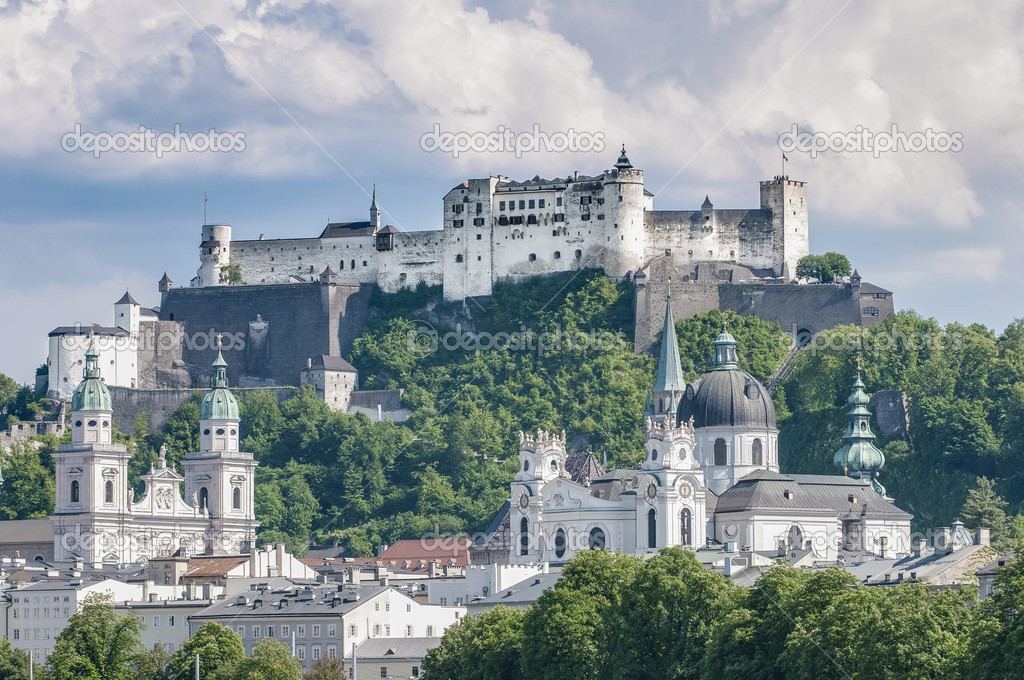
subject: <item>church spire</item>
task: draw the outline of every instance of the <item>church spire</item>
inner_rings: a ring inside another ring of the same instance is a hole
[[[671,299],[671,280],[669,280],[666,298],[666,308],[660,354],[655,381],[652,390],[657,393],[675,391],[681,393],[685,390],[685,382],[681,365],[677,336],[672,312]]]
[[[878,473],[884,469],[885,455],[874,445],[874,435],[869,427],[871,414],[867,407],[870,399],[864,390],[865,386],[861,378],[858,364],[858,374],[853,386],[853,391],[848,399],[851,408],[847,413],[849,424],[844,440],[844,446],[834,455],[834,464],[848,476],[871,482],[873,489],[885,497],[885,490],[877,480]]]

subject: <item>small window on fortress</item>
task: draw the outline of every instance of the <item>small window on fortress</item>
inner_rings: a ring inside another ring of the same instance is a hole
[[[555,251],[554,254],[554,259],[560,259],[561,255],[560,256],[560,251]]]
[[[534,209],[535,207],[535,201],[536,200],[532,199],[530,200],[529,201],[529,206],[528,204],[529,209]]]
[[[532,262],[536,261],[536,254],[532,253],[529,256],[529,261]]]
[[[363,268],[364,267],[368,266],[367,260],[366,262],[365,259],[362,263]]]
[[[582,255],[582,251],[580,250],[576,250],[575,253],[575,257],[577,260],[581,259]]]
[[[519,203],[519,209],[525,209],[525,202],[524,200],[520,200]]]
[[[878,307],[865,307],[862,312],[863,315],[870,316],[878,316]]]
[[[342,259],[339,263],[341,271],[345,269],[344,261]]]
[[[545,206],[545,199],[538,199],[538,207],[540,208],[544,208]]]
[[[506,201],[500,201],[499,206],[499,210],[505,210],[506,205],[505,202]]]
[[[462,263],[464,259],[462,254],[457,254],[455,259],[456,263]]]
[[[354,269],[356,265],[354,260],[353,258],[350,262],[350,268]]]
[[[562,196],[561,198],[560,196],[556,198],[556,206],[562,206]]]

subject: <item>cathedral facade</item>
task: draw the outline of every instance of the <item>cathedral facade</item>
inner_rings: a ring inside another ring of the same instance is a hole
[[[156,465],[141,477],[145,489],[138,499],[129,484],[128,465],[131,455],[126,446],[113,441],[111,396],[100,376],[99,355],[94,339],[85,353],[84,379],[78,384],[71,399],[72,443],[59,446],[55,453],[56,505],[52,519],[54,534],[54,554],[57,561],[81,561],[93,567],[145,562],[159,556],[249,552],[255,547],[254,472],[256,465],[252,454],[238,451],[239,414],[237,401],[227,386],[226,365],[220,353],[214,365],[210,389],[200,406],[200,450],[185,455],[183,477],[167,462],[163,446]]]
[[[635,554],[653,553],[665,547],[684,546],[696,549],[726,545],[739,550],[833,561],[843,552],[888,557],[910,553],[910,514],[897,507],[876,480],[885,459],[871,442],[867,396],[859,379],[854,387],[845,446],[836,455],[837,475],[780,474],[778,439],[774,406],[766,387],[739,367],[736,340],[726,330],[715,340],[713,368],[688,385],[684,379],[671,305],[667,303],[660,358],[645,417],[645,459],[635,468],[606,471],[582,479],[567,470],[566,436],[543,432],[520,436],[519,469],[512,483],[508,507],[509,563],[566,562],[580,551],[600,548]]]

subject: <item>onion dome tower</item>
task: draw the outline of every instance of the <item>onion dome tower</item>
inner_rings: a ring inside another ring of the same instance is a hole
[[[73,444],[86,444],[90,443],[111,444],[111,430],[112,402],[109,390],[100,377],[99,355],[94,335],[85,354],[85,363],[84,379],[76,388],[72,396],[71,406],[73,424],[72,439]]]
[[[879,472],[883,470],[885,461],[884,454],[874,445],[874,435],[870,428],[871,414],[867,407],[869,399],[858,371],[858,375],[853,387],[853,391],[847,401],[852,407],[847,413],[850,423],[844,438],[845,445],[834,455],[834,464],[847,476],[869,481],[876,492],[886,498],[885,488],[876,480]]]
[[[633,167],[626,154],[625,148],[623,143],[620,155],[614,167],[620,170],[630,169]]]

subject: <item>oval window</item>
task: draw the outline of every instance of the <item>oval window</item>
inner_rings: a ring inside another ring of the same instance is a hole
[[[233,436],[237,434],[236,430],[231,428],[230,433]]]
[[[103,421],[103,427],[105,428],[109,428],[110,426],[110,425],[109,421]]]
[[[82,425],[82,421],[80,420],[75,422],[75,427],[81,427]]]
[[[225,431],[223,428],[219,428],[216,430],[216,434],[219,435],[224,435]]]
[[[208,435],[210,434],[210,430],[209,429],[205,429],[203,432],[204,435]]]
[[[557,471],[558,469],[558,462],[555,458],[550,461],[550,467],[552,471]]]
[[[530,465],[529,460],[524,460],[523,467],[523,471],[525,472],[529,471],[529,469]]]
[[[94,427],[97,425],[97,421],[95,420],[91,420],[87,422],[90,427]]]
[[[658,453],[657,449],[652,449],[651,456],[651,460],[653,461],[657,461],[658,457]]]

